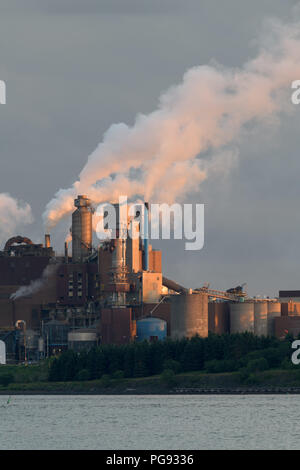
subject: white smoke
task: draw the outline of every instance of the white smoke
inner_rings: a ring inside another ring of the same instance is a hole
[[[295,22],[285,25],[278,21],[269,21],[268,34],[264,37],[257,57],[247,62],[240,68],[226,68],[216,64],[194,67],[185,73],[182,83],[172,87],[160,97],[158,109],[148,115],[138,115],[134,125],[130,127],[123,123],[112,125],[105,134],[103,140],[89,158],[78,179],[71,188],[58,191],[53,199],[49,202],[43,215],[45,223],[49,228],[55,226],[59,220],[73,210],[73,200],[79,194],[87,194],[96,203],[116,200],[120,194],[133,198],[170,203],[177,201],[191,191],[199,190],[199,184],[217,170],[226,172],[231,159],[222,159],[222,155],[228,155],[233,145],[233,158],[235,159],[236,147],[242,135],[254,126],[268,125],[279,118],[282,112],[291,112],[292,106],[290,102],[291,82],[300,77],[300,23]]]
[[[58,264],[49,264],[44,270],[41,278],[32,281],[28,286],[24,286],[20,287],[17,291],[10,296],[10,299],[14,301],[20,298],[28,297],[40,291],[44,287],[46,286],[50,279],[55,273],[58,267]]]
[[[4,243],[8,238],[16,234],[16,229],[25,225],[33,222],[33,217],[31,208],[29,204],[17,200],[12,197],[7,193],[0,193],[0,244]]]

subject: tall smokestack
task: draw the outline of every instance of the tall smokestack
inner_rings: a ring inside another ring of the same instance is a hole
[[[72,216],[72,259],[73,263],[79,263],[83,262],[86,257],[91,253],[92,247],[92,215],[93,213],[90,199],[84,195],[80,195],[74,202],[76,209]]]
[[[110,273],[111,279],[112,293],[110,302],[112,306],[122,306],[126,305],[126,294],[129,290],[128,275],[128,269],[126,261],[126,243],[128,227],[128,216],[127,209],[123,206],[119,204],[115,204],[114,206],[116,213],[116,223],[115,238],[113,242],[114,249],[112,255],[112,261]]]
[[[50,236],[49,234],[45,234],[45,248],[50,248],[51,246]]]
[[[68,253],[68,243],[66,240],[65,245],[65,260],[67,264],[69,260]]]
[[[143,242],[144,244],[144,270],[147,271],[149,270],[149,238],[148,234],[149,224],[149,204],[145,202],[144,219],[144,235],[145,237]]]

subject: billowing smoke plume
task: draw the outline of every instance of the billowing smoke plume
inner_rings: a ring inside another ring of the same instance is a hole
[[[172,202],[180,200],[188,193],[199,189],[199,184],[217,169],[223,171],[228,169],[231,160],[227,158],[231,146],[235,147],[246,130],[276,120],[282,112],[290,112],[292,107],[290,103],[291,81],[300,78],[300,23],[283,24],[278,21],[271,21],[268,27],[268,33],[264,38],[257,57],[245,63],[243,67],[234,69],[226,68],[216,64],[194,67],[185,73],[182,83],[172,87],[160,97],[158,109],[148,115],[138,115],[134,125],[130,127],[123,123],[112,125],[105,134],[103,140],[89,158],[78,179],[71,188],[58,191],[53,199],[48,203],[44,216],[45,223],[49,228],[73,210],[73,199],[79,194],[87,194],[96,203],[116,200],[120,194],[133,198],[140,198],[154,202]]]
[[[28,297],[38,292],[44,287],[47,285],[50,279],[55,273],[59,265],[55,264],[49,264],[44,270],[41,278],[31,281],[31,283],[27,286],[23,286],[18,289],[14,294],[12,294],[10,298],[15,301],[16,300],[20,298]]]
[[[33,217],[31,208],[29,204],[18,201],[6,193],[0,193],[0,244],[4,243],[8,238],[15,234],[16,229],[25,225],[33,222]]]

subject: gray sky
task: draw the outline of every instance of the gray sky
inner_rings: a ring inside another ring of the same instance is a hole
[[[104,132],[114,122],[133,123],[137,112],[148,113],[155,109],[161,92],[180,81],[185,71],[192,66],[204,64],[214,59],[226,66],[239,66],[256,54],[257,41],[264,19],[275,16],[284,19],[291,18],[291,7],[298,2],[287,0],[115,0],[2,0],[0,8],[0,78],[7,83],[7,105],[0,107],[1,192],[6,192],[29,203],[33,208],[35,223],[22,232],[39,242],[43,235],[41,215],[47,203],[58,189],[68,187],[76,180],[89,155],[101,140]],[[185,252],[181,242],[154,243],[163,249],[164,274],[188,286],[196,287],[207,281],[215,288],[228,288],[247,281],[250,294],[273,295],[283,288],[300,288],[299,261],[300,218],[299,213],[300,185],[300,161],[298,155],[300,105],[298,113],[283,119],[276,130],[244,138],[240,145],[238,163],[225,178],[205,181],[199,194],[195,194],[188,200],[206,204],[205,247],[201,252]],[[60,226],[52,233],[57,248],[61,248],[65,226]]]

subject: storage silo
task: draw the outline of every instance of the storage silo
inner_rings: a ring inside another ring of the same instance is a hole
[[[43,331],[43,335],[45,342],[45,347],[47,356],[52,354],[52,352],[61,350],[66,349],[68,344],[67,339],[68,332],[70,329],[70,327],[64,323],[56,320],[52,320],[45,324],[44,323]]]
[[[136,338],[138,342],[146,340],[151,342],[157,340],[162,340],[166,339],[167,335],[167,322],[158,318],[150,317],[136,321],[137,332],[137,336]]]
[[[281,303],[277,301],[272,301],[268,303],[268,307],[267,326],[267,330],[268,336],[275,336],[275,318],[281,316]]]
[[[0,365],[5,365],[6,363],[6,345],[4,341],[0,340]]]
[[[230,334],[239,333],[250,332],[254,333],[254,301],[246,301],[244,302],[234,302],[230,304]]]
[[[73,350],[77,352],[85,350],[89,350],[96,346],[97,346],[97,334],[95,329],[81,329],[77,330],[73,330],[68,333],[68,348]]]
[[[80,195],[74,202],[76,209],[72,216],[72,259],[73,263],[79,263],[83,262],[86,257],[91,253],[92,245],[92,211],[91,202],[85,195]]]
[[[268,320],[267,322],[268,316],[268,301],[261,300],[256,300],[254,303],[254,334],[258,336],[267,336],[268,334]]]
[[[190,338],[196,335],[203,337],[208,337],[208,296],[204,293],[194,293],[192,294],[188,294],[174,295],[170,297],[171,301],[171,337],[175,339],[185,338]]]
[[[25,332],[26,342],[26,346],[28,350],[38,350],[38,345],[39,333],[30,329],[27,329]],[[25,333],[21,333],[21,339],[24,334]],[[24,343],[24,338],[23,341]]]
[[[209,332],[219,335],[228,334],[230,330],[229,329],[230,325],[229,318],[229,302],[208,302],[208,318]]]

